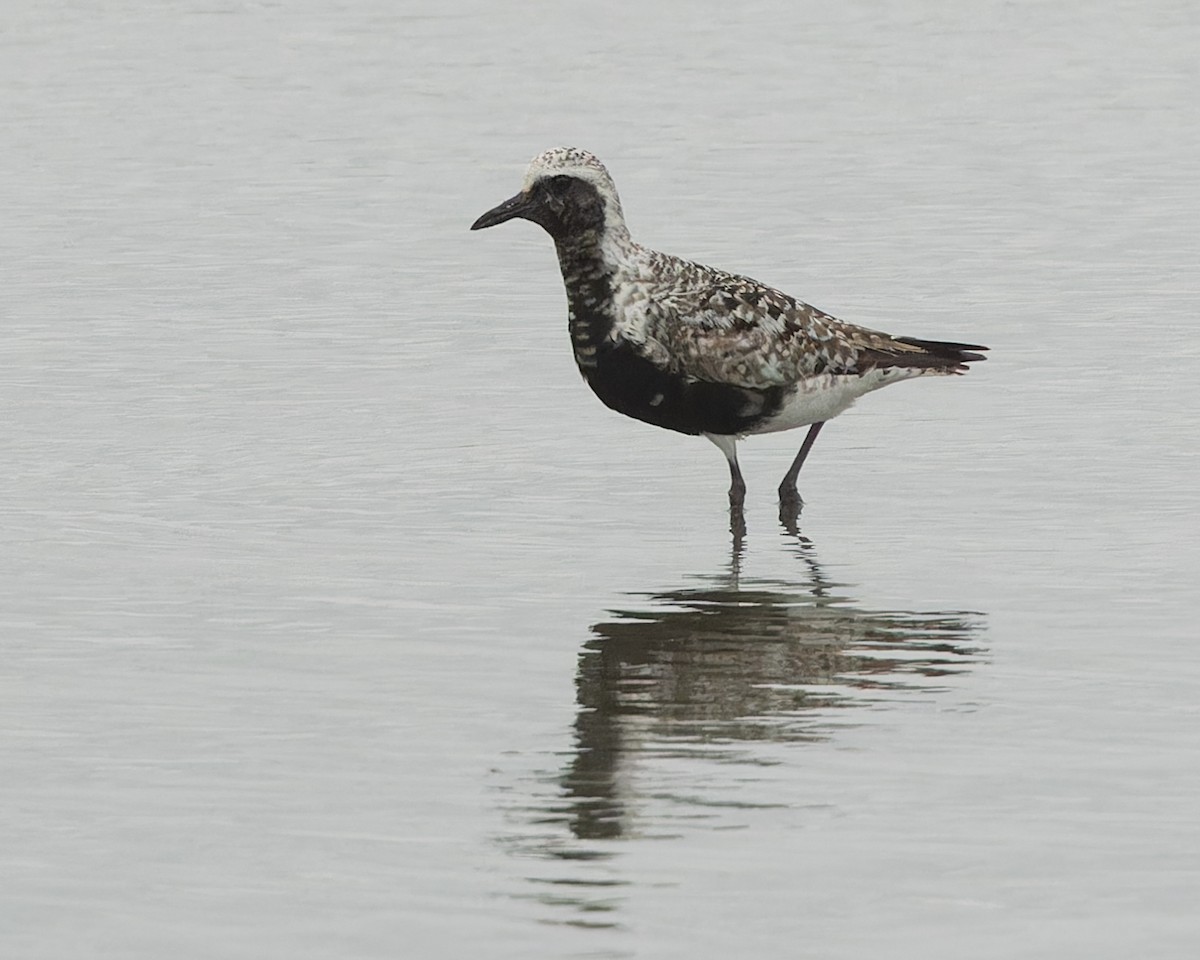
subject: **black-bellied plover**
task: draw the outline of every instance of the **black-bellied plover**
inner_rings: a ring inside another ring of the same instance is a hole
[[[642,247],[631,239],[613,181],[605,167],[591,152],[566,147],[548,150],[531,161],[520,193],[481,216],[470,228],[477,231],[518,217],[538,223],[554,239],[568,300],[569,330],[579,371],[600,400],[617,412],[670,430],[707,437],[726,455],[731,475],[730,503],[740,510],[746,492],[735,449],[739,437],[809,426],[809,430],[778,490],[782,507],[799,508],[796,478],[821,427],[863,395],[888,384],[920,376],[958,374],[972,361],[983,360],[982,346],[898,337],[844,322],[757,281]]]

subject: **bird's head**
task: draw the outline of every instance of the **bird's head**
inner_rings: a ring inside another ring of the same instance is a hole
[[[520,193],[485,213],[471,226],[472,231],[487,228],[515,218],[522,218],[539,224],[556,240],[564,240],[594,232],[598,235],[615,230],[624,231],[624,220],[618,195],[608,171],[593,154],[576,148],[560,147],[543,152],[531,161]]]

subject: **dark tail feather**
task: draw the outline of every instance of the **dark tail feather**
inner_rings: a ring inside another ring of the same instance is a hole
[[[981,351],[988,351],[987,347],[979,345],[953,342],[931,341],[907,337],[896,337],[896,341],[920,348],[932,357],[955,364],[966,364],[987,359]]]

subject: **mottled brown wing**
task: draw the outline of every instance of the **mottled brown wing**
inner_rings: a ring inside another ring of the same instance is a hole
[[[650,304],[648,333],[663,346],[675,370],[690,378],[756,389],[786,386],[823,372],[853,374],[882,365],[892,365],[903,356],[922,353],[921,347],[904,343],[882,333],[844,323],[775,289],[748,278],[707,269],[681,272],[678,285]]]

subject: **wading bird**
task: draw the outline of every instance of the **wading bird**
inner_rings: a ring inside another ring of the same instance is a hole
[[[604,404],[624,415],[685,434],[706,436],[726,455],[731,475],[730,504],[740,513],[746,487],[736,458],[739,438],[807,426],[809,430],[778,491],[782,510],[799,510],[796,478],[822,426],[865,394],[889,384],[921,376],[960,374],[988,348],[969,344],[898,337],[846,323],[760,282],[646,248],[631,240],[612,178],[594,154],[565,146],[542,153],[531,161],[520,193],[479,217],[471,229],[480,230],[518,217],[539,224],[554,240],[568,301],[569,331],[577,365],[587,383]]]

